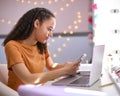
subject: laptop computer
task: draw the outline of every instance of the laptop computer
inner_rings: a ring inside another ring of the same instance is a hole
[[[84,87],[91,86],[93,84],[101,77],[102,68],[102,64],[104,52],[104,45],[95,45],[93,48],[93,54],[92,61],[91,65],[92,63],[91,71],[79,71],[78,74],[77,72],[75,76],[68,76],[62,77],[56,80],[52,83],[52,85],[56,85],[63,86],[61,85],[65,86],[69,86]]]

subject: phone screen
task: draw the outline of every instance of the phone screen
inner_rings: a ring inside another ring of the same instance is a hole
[[[87,54],[83,53],[85,54],[82,54],[78,60],[78,61],[82,61],[86,58]]]

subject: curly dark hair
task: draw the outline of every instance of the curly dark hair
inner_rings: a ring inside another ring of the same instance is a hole
[[[37,18],[39,20],[41,24],[46,20],[52,17],[56,18],[55,17],[54,14],[49,10],[45,8],[41,8],[37,7],[38,8],[34,8],[25,13],[18,21],[14,28],[13,29],[7,36],[3,42],[2,45],[4,46],[6,45],[8,41],[13,40],[23,40],[28,38],[31,34],[33,30],[34,26],[34,22]],[[37,42],[37,46],[39,49],[41,54],[45,53],[46,51],[47,45],[45,42],[44,44],[40,42]]]

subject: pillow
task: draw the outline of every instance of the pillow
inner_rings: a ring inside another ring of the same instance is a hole
[[[8,73],[7,64],[0,64],[0,80],[2,83],[7,84],[8,78]]]
[[[0,82],[0,96],[19,96],[17,92],[17,91],[14,90],[10,88],[6,85],[4,83]]]

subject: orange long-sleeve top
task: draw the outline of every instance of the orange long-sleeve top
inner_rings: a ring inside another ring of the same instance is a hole
[[[38,49],[36,45],[34,46],[26,45],[22,43],[17,41],[12,40],[8,42],[5,46],[5,50],[6,56],[8,67],[8,86],[15,90],[18,90],[16,89],[20,86],[18,85],[24,84],[16,75],[13,71],[12,68],[12,66],[18,63],[24,63],[25,65],[31,73],[37,73],[44,72],[44,70],[46,66],[46,60],[50,55],[49,51],[47,50],[46,54],[40,54]]]

